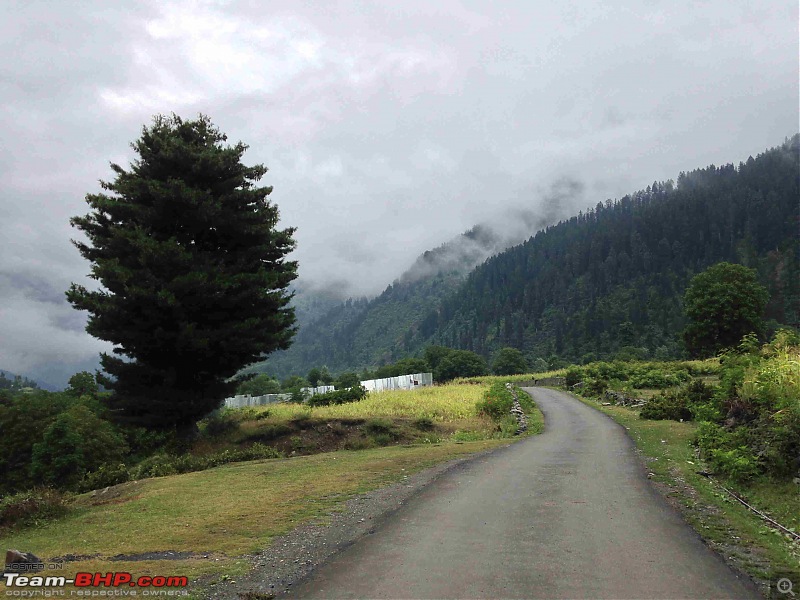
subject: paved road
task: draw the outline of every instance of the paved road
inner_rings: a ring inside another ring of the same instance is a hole
[[[759,598],[755,586],[739,578],[712,552],[652,488],[622,426],[564,393],[542,388],[528,388],[546,417],[546,432],[474,461],[468,462],[441,477],[383,523],[373,535],[367,536],[342,552],[293,589],[290,596],[303,598]]]

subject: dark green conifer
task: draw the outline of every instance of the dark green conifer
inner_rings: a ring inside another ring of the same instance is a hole
[[[294,246],[293,228],[278,229],[278,208],[267,199],[273,188],[256,185],[267,170],[263,165],[245,166],[240,160],[247,147],[244,143],[226,144],[227,138],[204,115],[190,122],[175,116],[157,116],[132,146],[138,156],[126,170],[114,163],[115,180],[100,183],[107,193],[89,194],[85,199],[93,211],[84,216],[71,218],[71,224],[85,233],[89,242],[73,241],[83,257],[92,262],[91,276],[103,286],[94,291],[73,283],[66,297],[76,309],[89,311],[87,332],[114,345],[113,355],[103,353],[101,361],[106,374],[99,381],[113,392],[109,403],[119,420],[155,428],[191,428],[236,386],[226,381],[242,367],[279,348],[287,348],[294,333],[294,315],[287,287],[296,276],[296,263],[285,259]]]

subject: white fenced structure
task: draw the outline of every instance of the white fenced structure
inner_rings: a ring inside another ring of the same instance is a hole
[[[310,397],[319,394],[327,393],[333,391],[335,391],[335,387],[331,385],[325,385],[327,386],[307,387],[301,388],[301,392],[307,397]]]
[[[425,387],[433,385],[433,377],[432,373],[417,373],[415,374],[405,375],[394,377],[361,381],[361,385],[369,392],[376,392],[390,390],[410,390],[419,387]]]
[[[377,392],[391,390],[409,390],[433,385],[433,373],[418,373],[394,377],[361,381],[360,384],[369,392]],[[291,400],[292,394],[268,394],[259,396],[239,395],[225,399],[224,408],[241,408],[251,406],[258,406],[280,402],[287,402]],[[300,388],[306,398],[319,394],[335,391],[334,386],[319,386],[312,388]]]
[[[239,395],[225,399],[225,408],[241,408],[251,406],[257,406],[280,402],[285,402],[291,400],[291,394],[267,394],[262,396]]]

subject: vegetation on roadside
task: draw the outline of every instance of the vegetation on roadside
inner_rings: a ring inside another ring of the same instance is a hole
[[[106,420],[93,377],[86,372],[73,378],[70,391],[59,394],[40,392],[31,396],[8,397],[0,405],[0,424],[10,432],[4,442],[8,451],[0,460],[17,465],[16,477],[4,480],[0,496],[4,495],[0,527],[20,526],[30,522],[42,522],[62,514],[58,508],[71,505],[62,492],[81,492],[118,485],[125,482],[201,471],[229,463],[344,450],[359,450],[399,444],[435,444],[450,440],[460,442],[510,437],[515,431],[507,422],[479,409],[480,403],[494,396],[488,385],[456,384],[422,388],[412,391],[391,391],[367,394],[361,387],[315,396],[325,402],[291,403],[216,411],[200,422],[200,435],[189,445],[176,438],[118,426]],[[531,423],[541,422],[540,415],[525,393],[520,395],[526,410],[531,411]],[[45,474],[53,489],[27,491],[43,479]],[[343,396],[343,392],[361,398],[339,403],[329,400]],[[33,457],[26,470],[24,457]],[[492,387],[507,393],[500,383]],[[88,427],[98,435],[89,435]]]
[[[723,357],[720,385],[717,391],[706,402],[692,405],[693,414],[700,422],[696,442],[703,456],[713,469],[729,479],[742,482],[765,476],[778,480],[800,479],[800,346],[798,337],[788,332],[779,332],[771,343],[759,348],[753,339],[746,338],[738,353],[731,353]]]
[[[628,429],[645,456],[656,480],[669,486],[688,518],[702,536],[765,585],[772,578],[786,575],[800,581],[800,543],[750,512],[722,488],[721,484],[795,533],[800,532],[800,339],[794,332],[780,330],[768,344],[761,345],[753,334],[745,336],[737,348],[725,352],[717,362],[674,363],[656,377],[653,365],[631,365],[629,369],[603,367],[594,369],[570,368],[566,380],[574,386],[574,378],[587,377],[577,389],[584,397],[596,397],[592,404],[612,416]],[[614,405],[616,396],[603,394],[596,382],[601,381],[624,395],[634,393],[645,403],[639,409]],[[635,385],[648,385],[652,388],[638,391]]]
[[[779,577],[789,577],[795,581],[800,580],[800,545],[750,511],[725,492],[715,480],[704,475],[701,462],[693,445],[699,425],[690,421],[657,420],[641,419],[634,408],[604,404],[596,400],[583,398],[586,402],[609,415],[626,428],[644,457],[654,482],[664,486],[667,499],[679,508],[689,522],[711,547],[760,582],[764,590]],[[788,528],[800,533],[800,495],[798,485],[790,481],[778,482],[763,477],[743,485],[734,486],[738,495]],[[722,479],[727,487],[734,487],[731,483]]]
[[[703,457],[714,471],[730,481],[741,483],[763,476],[784,480],[800,477],[800,338],[790,331],[780,330],[770,343],[761,346],[753,334],[745,336],[739,347],[722,355],[717,366],[709,368],[711,363],[675,363],[660,371],[651,365],[633,365],[627,369],[612,365],[603,365],[599,368],[574,367],[567,370],[567,384],[575,385],[576,379],[582,381],[584,395],[599,396],[598,381],[623,392],[638,388],[666,388],[649,399],[641,409],[640,416],[644,419],[667,419],[699,422],[695,442]],[[697,376],[716,372],[717,383],[704,381]]]
[[[579,383],[593,395],[598,395],[610,388],[628,391],[644,389],[663,389],[673,387],[688,382],[694,377],[704,377],[715,375],[719,370],[719,363],[715,360],[695,361],[644,361],[628,362],[622,361],[594,362],[581,366],[570,366],[562,372],[565,377],[567,386],[573,386]]]
[[[531,397],[514,385],[510,388],[504,383],[499,381],[492,384],[490,388],[484,392],[482,399],[477,403],[477,410],[479,414],[483,414],[489,417],[496,423],[503,437],[510,437],[518,429],[518,422],[511,412],[514,402],[514,395],[516,395],[520,406],[528,417],[528,433],[538,433],[542,431],[544,423],[543,416],[534,403]]]

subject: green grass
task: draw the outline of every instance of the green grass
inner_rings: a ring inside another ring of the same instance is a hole
[[[539,409],[535,404],[533,410],[527,413],[528,421],[528,434],[536,434],[541,433],[544,429],[544,417],[543,413]]]
[[[688,521],[708,543],[734,562],[737,566],[764,583],[777,576],[789,576],[800,582],[800,544],[792,542],[724,492],[714,481],[697,473],[703,468],[691,445],[697,425],[687,422],[641,420],[636,411],[624,407],[604,406],[593,400],[581,398],[583,402],[607,414],[626,428],[647,462],[653,480],[665,486],[668,495],[679,507]],[[747,488],[734,490],[746,497],[750,503],[782,524],[797,531],[800,526],[800,487],[793,483],[773,483],[762,481]]]
[[[434,445],[395,446],[355,452],[341,451],[294,458],[229,464],[206,471],[126,483],[107,494],[99,493],[79,496],[71,513],[61,520],[16,532],[1,539],[0,547],[32,552],[45,560],[69,554],[93,557],[69,563],[60,574],[71,575],[78,571],[129,571],[136,575],[185,575],[191,578],[210,573],[238,575],[250,564],[241,556],[267,546],[272,538],[308,521],[323,519],[349,497],[395,482],[405,476],[437,463],[475,452],[508,444],[510,440],[484,440]],[[108,561],[108,557],[168,550],[208,554],[208,558],[196,558],[166,562],[152,561]]]
[[[135,575],[185,575],[191,578],[212,574],[236,577],[251,565],[245,555],[267,546],[272,538],[310,520],[323,520],[350,497],[394,482],[416,471],[453,458],[511,443],[490,419],[477,413],[476,405],[489,385],[460,383],[416,390],[374,393],[361,402],[310,409],[301,405],[283,404],[240,410],[235,424],[220,435],[199,444],[195,451],[199,454],[242,443],[251,436],[268,430],[286,436],[301,449],[314,427],[331,428],[344,435],[348,418],[361,429],[363,440],[350,438],[352,449],[287,458],[234,463],[203,471],[126,483],[116,487],[78,496],[64,518],[37,526],[17,530],[0,538],[0,546],[32,552],[46,561],[65,554],[87,557],[67,564],[62,574],[71,575],[78,571],[129,571]],[[110,556],[165,551],[190,552],[196,556],[178,561],[107,561]],[[543,414],[535,408],[529,415],[530,433],[542,431]],[[397,445],[410,437],[423,443]]]

